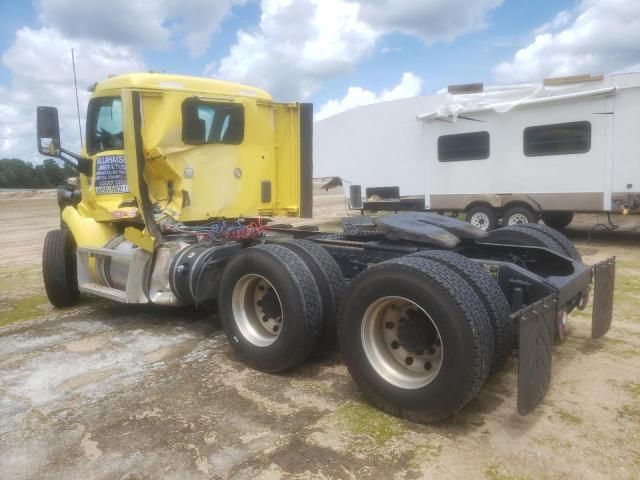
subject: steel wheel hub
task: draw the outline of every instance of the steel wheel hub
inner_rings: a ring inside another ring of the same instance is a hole
[[[508,225],[512,226],[513,225],[523,224],[530,223],[528,219],[525,215],[520,213],[517,213],[508,218]]]
[[[241,333],[248,342],[260,347],[267,347],[276,341],[281,332],[283,319],[282,306],[276,290],[266,278],[256,274],[247,274],[240,278],[234,288],[232,296],[232,308],[234,319]]]
[[[490,221],[488,215],[482,212],[476,212],[470,217],[469,222],[473,225],[481,229],[486,231],[489,226]]]
[[[364,351],[370,364],[383,379],[399,388],[414,389],[426,386],[436,378],[442,365],[443,349],[441,337],[435,324],[427,313],[415,303],[405,298],[390,296],[380,298],[370,305],[363,316],[361,327],[361,338]]]

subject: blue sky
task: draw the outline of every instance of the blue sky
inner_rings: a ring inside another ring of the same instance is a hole
[[[0,0],[0,157],[32,155],[33,113],[36,104],[53,104],[61,110],[61,117],[71,117],[74,109],[69,50],[75,48],[82,103],[88,100],[85,87],[111,74],[145,70],[216,77],[264,87],[278,99],[313,101],[320,118],[366,103],[434,92],[450,84],[482,81],[486,84],[503,84],[537,81],[549,76],[637,69],[640,64],[640,2],[633,0],[195,0],[45,0],[23,1]]]

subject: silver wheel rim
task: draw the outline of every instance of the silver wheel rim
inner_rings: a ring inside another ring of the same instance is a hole
[[[469,222],[474,226],[486,231],[488,229],[490,221],[489,217],[486,213],[480,212],[475,212],[470,218]]]
[[[281,302],[277,292],[271,283],[265,278],[257,274],[247,274],[240,278],[234,288],[232,296],[232,309],[235,322],[244,338],[255,346],[264,347],[272,345],[278,338],[282,330],[283,318]]]
[[[529,223],[528,219],[525,215],[520,213],[517,213],[509,217],[508,221],[508,225],[512,226],[513,225],[524,224]]]
[[[418,389],[430,384],[437,376],[442,365],[443,355],[442,339],[436,325],[426,311],[412,301],[402,297],[388,296],[374,301],[366,310],[361,325],[361,338],[365,354],[372,367],[385,381],[397,387],[405,389]],[[407,336],[407,333],[415,333],[415,329],[407,331],[406,327],[410,321],[414,326],[419,325],[420,335]]]

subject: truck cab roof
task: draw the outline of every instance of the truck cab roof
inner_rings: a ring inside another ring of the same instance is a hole
[[[271,96],[263,90],[253,87],[230,82],[207,78],[179,75],[156,73],[133,73],[122,75],[112,76],[96,84],[92,91],[97,94],[102,91],[127,89],[181,91],[205,94],[247,97],[265,100],[271,100]]]

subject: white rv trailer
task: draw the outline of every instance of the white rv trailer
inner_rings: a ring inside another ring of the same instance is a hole
[[[338,176],[354,185],[350,202],[352,208],[375,210],[423,209],[437,211],[466,212],[471,222],[484,228],[493,228],[500,220],[507,224],[537,221],[540,216],[552,226],[561,227],[570,222],[574,212],[640,212],[640,73],[593,75],[548,79],[539,84],[483,88],[481,84],[451,87],[448,92],[387,102],[356,108],[317,122],[314,129],[314,167],[316,176]],[[365,193],[364,204],[359,193],[363,189]]]

